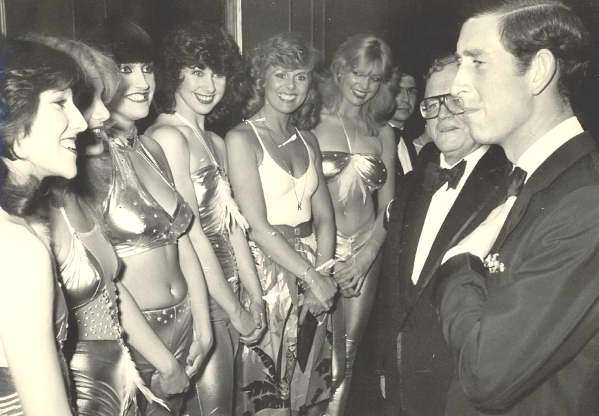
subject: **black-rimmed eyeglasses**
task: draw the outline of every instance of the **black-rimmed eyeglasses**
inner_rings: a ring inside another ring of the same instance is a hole
[[[443,104],[449,112],[454,115],[459,115],[464,113],[464,104],[461,97],[450,94],[442,94],[436,96],[428,97],[422,100],[420,104],[420,111],[424,119],[433,119],[438,117]]]

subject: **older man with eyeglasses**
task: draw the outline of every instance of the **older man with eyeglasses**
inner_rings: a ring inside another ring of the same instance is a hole
[[[451,55],[436,59],[428,73],[424,98],[420,104],[420,111],[426,122],[426,129],[436,146],[426,145],[421,154],[429,161],[425,168],[417,172],[414,178],[414,186],[409,198],[397,201],[390,208],[387,239],[384,255],[386,275],[382,277],[383,308],[388,319],[380,328],[380,343],[381,383],[393,415],[443,416],[447,394],[454,371],[451,356],[443,337],[436,312],[431,303],[431,280],[445,252],[458,236],[476,227],[477,221],[465,222],[489,196],[502,195],[498,190],[504,186],[510,165],[499,146],[480,145],[473,140],[463,119],[464,107],[460,98],[449,93],[457,70],[456,58]],[[487,211],[480,214],[480,221],[486,217]]]

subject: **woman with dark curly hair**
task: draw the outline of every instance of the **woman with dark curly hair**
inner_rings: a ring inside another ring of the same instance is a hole
[[[47,230],[43,220],[38,216],[32,215],[36,192],[41,181],[50,176],[72,178],[77,174],[75,137],[88,126],[74,103],[71,87],[79,81],[80,75],[76,63],[67,55],[35,42],[0,40],[0,185],[0,415],[49,415],[64,416],[73,414],[69,402],[65,380],[67,374],[61,349],[67,334],[67,315],[66,304],[56,279]]]
[[[320,405],[326,404],[331,392],[331,369],[330,318],[327,312],[332,306],[337,286],[327,273],[334,251],[334,223],[332,207],[322,173],[319,148],[315,138],[308,130],[316,124],[320,107],[318,93],[311,79],[320,55],[300,38],[292,33],[282,33],[262,42],[252,51],[250,60],[253,85],[253,96],[246,108],[247,121],[232,129],[226,136],[228,163],[234,196],[249,224],[249,237],[266,302],[268,330],[261,342],[253,347],[243,346],[240,359],[236,415],[282,415],[297,414],[301,411],[321,412]]]
[[[345,375],[335,393],[328,410],[328,415],[343,415],[350,386],[353,365],[357,348],[369,318],[375,296],[380,266],[379,252],[386,235],[383,225],[384,213],[394,194],[394,134],[386,122],[393,112],[394,99],[387,85],[391,71],[391,53],[387,44],[376,36],[359,34],[351,37],[342,43],[334,55],[328,77],[324,78],[322,89],[324,105],[321,122],[314,131],[322,151],[323,169],[333,202],[337,234],[335,254],[336,259],[335,278],[341,288],[346,340]]]
[[[214,348],[200,376],[195,383],[195,395],[187,404],[187,412],[192,415],[200,414],[226,416],[233,414],[234,362],[239,340],[249,345],[259,340],[265,328],[262,293],[245,235],[247,224],[232,197],[226,171],[226,154],[224,142],[221,137],[205,129],[205,122],[216,120],[226,115],[230,108],[239,104],[241,97],[239,92],[243,79],[241,56],[234,41],[223,28],[207,24],[191,23],[170,32],[164,40],[158,76],[160,98],[157,103],[165,110],[146,132],[161,145],[173,173],[176,188],[191,206],[197,218],[190,229],[190,237],[203,266],[210,294],[210,315],[214,337]],[[248,311],[244,308],[239,296],[240,281],[246,295]]]

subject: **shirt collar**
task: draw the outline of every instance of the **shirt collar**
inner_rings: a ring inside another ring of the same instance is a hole
[[[558,124],[542,136],[529,147],[520,157],[515,164],[527,172],[526,182],[530,178],[534,171],[559,148],[568,141],[584,131],[580,123],[576,117],[572,116]]]
[[[405,130],[405,126],[401,126],[397,125],[391,120],[390,119],[387,123],[390,127],[398,129],[402,131]]]
[[[488,145],[482,145],[451,166],[446,162],[444,154],[440,152],[440,167],[442,168],[449,169],[461,162],[461,160],[466,160],[466,170],[469,167],[473,168],[481,157],[485,154],[489,147]]]

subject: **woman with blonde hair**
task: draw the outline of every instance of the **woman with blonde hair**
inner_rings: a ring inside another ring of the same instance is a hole
[[[246,107],[247,121],[234,128],[226,136],[228,162],[231,182],[236,200],[249,224],[249,236],[266,303],[268,330],[261,342],[254,347],[242,346],[240,360],[236,414],[259,415],[288,415],[307,410],[309,414],[320,413],[331,392],[331,367],[330,318],[327,312],[333,305],[336,287],[327,267],[333,257],[334,241],[334,221],[331,203],[321,170],[318,144],[309,130],[317,121],[320,104],[318,93],[313,82],[313,72],[318,62],[319,54],[295,34],[283,33],[265,40],[252,51],[250,63],[254,94]]]
[[[394,194],[394,154],[395,144],[393,132],[386,122],[393,112],[395,102],[387,84],[391,71],[391,53],[387,44],[376,36],[359,34],[351,37],[341,44],[335,53],[330,68],[330,72],[321,84],[324,104],[320,122],[314,130],[322,152],[322,166],[334,206],[336,227],[335,278],[341,289],[343,296],[339,306],[344,311],[346,346],[344,375],[328,407],[328,415],[343,415],[348,396],[355,354],[369,318],[376,292],[380,263],[379,252],[384,241],[386,232],[383,226],[384,213]]]

